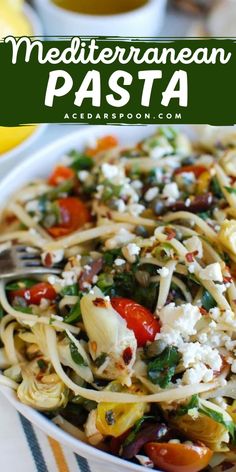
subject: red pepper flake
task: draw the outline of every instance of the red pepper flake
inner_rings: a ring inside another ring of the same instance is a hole
[[[204,316],[208,315],[208,314],[207,310],[202,307],[199,307],[199,309],[200,313]]]
[[[48,267],[52,267],[53,263],[52,257],[50,253],[47,253],[44,258],[43,263],[44,266]]]
[[[185,257],[187,261],[187,262],[191,263],[194,262],[195,255],[196,256],[198,255],[198,251],[196,249],[195,251],[187,253]]]
[[[93,300],[93,304],[97,307],[101,307],[105,308],[107,307],[107,303],[106,300],[105,300],[102,298],[95,298],[97,299]]]
[[[231,283],[233,280],[231,276],[229,276],[225,277],[227,276],[223,277],[223,282],[226,283]]]
[[[176,233],[174,229],[169,227],[167,227],[165,228],[165,232],[167,235],[167,241],[169,241],[176,237]]]
[[[128,365],[132,359],[132,357],[133,353],[131,348],[129,347],[128,347],[123,351],[123,355],[122,356],[125,364]]]

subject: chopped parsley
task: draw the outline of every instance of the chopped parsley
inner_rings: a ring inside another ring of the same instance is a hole
[[[81,354],[78,351],[78,349],[75,344],[71,341],[70,342],[70,351],[72,359],[77,365],[81,366],[85,366],[87,365]]]
[[[157,358],[152,361],[148,363],[147,370],[149,380],[154,384],[158,384],[162,388],[166,388],[170,383],[172,379],[175,374],[176,368],[179,363],[181,356],[178,351],[176,347],[168,346],[164,350]]]

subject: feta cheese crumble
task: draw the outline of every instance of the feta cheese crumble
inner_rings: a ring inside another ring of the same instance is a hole
[[[145,201],[150,202],[158,195],[159,191],[158,187],[153,187],[149,189],[148,189],[145,194],[144,197]]]
[[[112,249],[123,246],[131,241],[135,238],[135,235],[131,233],[127,230],[125,228],[121,228],[114,237],[111,238],[106,241],[105,244],[106,249]]]
[[[87,179],[89,175],[89,172],[85,170],[82,170],[78,172],[78,177],[81,182],[85,182]]]
[[[166,197],[167,197],[169,203],[175,202],[175,201],[179,198],[180,194],[177,184],[175,182],[171,182],[171,183],[166,184],[163,190],[163,196]]]
[[[200,278],[204,280],[208,280],[218,282],[223,282],[223,277],[220,264],[219,262],[218,262],[207,265],[205,268],[202,268],[200,269],[198,274]]]
[[[120,266],[124,265],[126,262],[124,259],[118,258],[116,260],[115,258],[114,264],[119,267]]]
[[[161,333],[172,333],[172,332],[181,334],[183,338],[185,337],[187,338],[191,335],[196,334],[195,324],[201,319],[201,314],[199,308],[189,303],[176,307],[174,303],[170,303],[161,309],[159,313],[159,317],[162,324]]]
[[[138,256],[141,250],[139,246],[138,246],[134,243],[129,243],[127,246],[122,248],[122,252],[127,261],[131,263],[135,262],[137,254]]]
[[[103,174],[105,178],[110,179],[111,179],[117,176],[119,172],[119,168],[115,165],[114,165],[107,163],[103,163],[101,167],[102,171]]]

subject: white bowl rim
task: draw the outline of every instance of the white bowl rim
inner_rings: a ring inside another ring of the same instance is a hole
[[[141,472],[150,471],[150,468],[137,464],[128,461],[98,449],[96,447],[83,442],[63,430],[52,421],[41,413],[28,406],[21,403],[16,399],[13,391],[8,387],[4,386],[0,386],[0,391],[11,405],[21,414],[31,422],[35,426],[39,428],[43,433],[48,435],[58,441],[62,446],[66,446],[76,454],[81,455],[89,460],[110,463],[124,468],[124,467],[132,471]],[[159,472],[156,468],[154,472]]]
[[[23,11],[27,18],[33,28],[33,35],[36,36],[43,36],[43,27],[39,17],[37,13],[31,6],[31,5],[25,3],[23,7]]]
[[[8,172],[8,174],[2,178],[1,183],[1,188],[0,195],[4,186],[8,186],[12,180],[17,178],[18,173],[22,173],[38,159],[42,158],[42,153],[52,153],[56,151],[60,146],[68,145],[69,147],[71,141],[73,142],[76,137],[81,137],[88,138],[95,136],[99,137],[103,134],[107,135],[116,129],[119,130],[123,127],[119,125],[91,125],[86,127],[83,129],[79,129],[64,136],[62,138],[56,139],[51,143],[43,147],[32,154],[22,161],[17,163],[15,167]],[[160,125],[128,125],[123,128],[141,129],[140,128],[152,131],[159,127]],[[164,124],[160,126],[169,126]],[[147,131],[147,135],[149,134]],[[1,163],[1,157],[0,160]],[[1,208],[1,202],[0,205]]]
[[[17,398],[14,391],[8,387],[0,384],[0,391],[13,406],[18,411],[42,431],[54,438],[59,442],[73,450],[75,453],[80,454],[89,460],[109,463],[115,465],[120,466],[121,470],[127,469],[138,472],[150,472],[150,469],[145,467],[128,461],[100,450],[88,444],[83,442],[64,431],[41,413],[28,406],[21,403]],[[102,125],[93,125],[84,129],[80,129],[63,137],[44,147],[27,158],[22,162],[17,164],[15,168],[10,171],[7,176],[2,179],[1,184],[1,189],[0,194],[8,189],[12,182],[17,182],[17,177],[19,173],[24,174],[33,164],[37,160],[41,160],[43,154],[51,154],[57,152],[62,146],[67,146],[68,150],[76,144],[78,137],[78,147],[80,142],[81,138],[88,139],[92,137],[99,137],[103,134],[109,134],[113,132],[117,129],[121,130],[122,126]],[[138,131],[140,128],[145,129],[145,135],[149,135],[158,126],[154,125],[129,126]],[[5,204],[0,197],[1,204],[3,208]],[[13,192],[17,189],[17,184],[16,187]]]
[[[106,19],[110,20],[112,19],[123,20],[124,18],[131,19],[131,15],[133,21],[135,21],[134,14],[142,14],[150,11],[154,6],[158,6],[157,3],[158,1],[164,5],[166,2],[166,0],[146,0],[146,3],[126,12],[106,15],[98,14],[95,15],[76,12],[71,11],[57,5],[50,0],[44,0],[44,8],[51,12],[57,13],[58,14],[62,14],[67,16],[67,18],[74,19],[81,17],[85,20],[89,20],[93,22]],[[41,0],[33,0],[37,3]]]
[[[26,138],[21,142],[17,145],[11,149],[1,154],[0,155],[0,164],[15,158],[18,155],[26,150],[29,146],[35,142],[35,140],[39,138],[44,131],[48,125],[46,124],[39,124],[32,134]],[[42,25],[38,16],[34,9],[28,4],[25,4],[23,10],[25,14],[33,29],[33,35],[38,37],[42,37],[43,33]]]
[[[8,151],[3,153],[4,154],[0,154],[0,164],[4,163],[5,161],[9,162],[12,159],[19,155],[27,149],[32,144],[38,139],[48,126],[48,124],[42,124],[38,125],[33,125],[31,126],[36,126],[36,128],[30,136],[26,138],[20,143],[16,146]]]

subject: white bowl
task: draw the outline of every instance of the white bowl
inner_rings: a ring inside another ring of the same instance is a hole
[[[40,20],[37,14],[33,8],[28,4],[25,4],[23,8],[24,13],[26,16],[31,25],[33,30],[33,34],[36,36],[42,36],[43,34],[43,28]]]
[[[81,36],[85,35],[96,36],[145,36],[145,37],[157,35],[160,31],[162,26],[166,7],[166,0],[148,0],[148,3],[138,8],[131,11],[119,14],[109,15],[93,15],[81,14],[64,9],[53,4],[51,0],[33,0],[45,28],[45,33],[49,35],[64,35]]]
[[[74,148],[82,151],[84,147],[93,139],[107,135],[114,134],[119,140],[122,145],[131,145],[151,134],[158,127],[150,125],[151,126],[91,126],[83,130],[80,130],[65,137],[42,149],[15,167],[1,183],[0,200],[2,209],[7,204],[8,200],[13,193],[30,181],[36,177],[47,177],[57,162],[68,152]],[[101,463],[104,471],[124,472],[124,470],[141,471],[150,470],[98,450],[95,448],[76,439],[56,426],[53,422],[47,419],[41,414],[33,409],[19,402],[15,394],[10,388],[0,385],[0,390],[13,406],[34,424],[48,435],[54,438],[64,445],[86,458],[92,463]],[[186,128],[181,126],[177,128],[183,128],[188,131],[190,135],[191,127]]]
[[[47,125],[39,125],[36,129],[29,137],[25,139],[19,144],[13,148],[6,152],[0,155],[0,165],[5,162],[15,158],[18,155],[26,150],[29,146],[35,142],[39,137],[45,129]],[[34,36],[43,36],[43,31],[41,23],[39,17],[30,5],[25,4],[24,9],[24,13],[31,25],[33,32]]]

